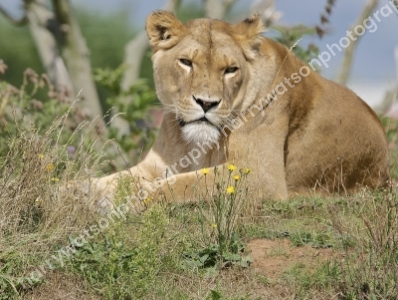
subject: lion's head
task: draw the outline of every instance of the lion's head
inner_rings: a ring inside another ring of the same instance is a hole
[[[258,84],[260,75],[267,71],[267,66],[263,63],[264,57],[260,52],[264,27],[259,16],[257,15],[238,24],[232,25],[221,21],[209,19],[196,19],[183,24],[171,12],[163,11],[156,11],[149,16],[146,23],[146,29],[150,40],[150,44],[154,52],[153,57],[154,76],[158,97],[169,113],[173,113],[181,128],[183,138],[188,142],[216,142],[220,136],[220,127],[230,118],[248,107],[256,99],[263,88],[267,86],[267,82],[262,79],[262,84]]]

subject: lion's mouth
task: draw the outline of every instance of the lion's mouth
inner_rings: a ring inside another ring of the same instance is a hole
[[[181,127],[183,127],[188,124],[199,123],[206,123],[211,125],[214,126],[214,124],[213,124],[204,116],[199,119],[188,122],[187,122],[180,118],[178,121]]]

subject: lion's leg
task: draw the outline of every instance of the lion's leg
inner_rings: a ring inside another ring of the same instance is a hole
[[[166,167],[160,156],[156,152],[151,149],[145,159],[135,166],[129,169],[100,178],[96,178],[91,181],[90,186],[96,193],[94,200],[99,207],[108,207],[114,203],[116,190],[120,179],[127,179],[131,184],[131,194],[142,189],[147,189],[144,187],[149,187],[148,191],[157,191],[153,189],[152,184],[156,176],[162,176],[163,171]]]
[[[283,200],[288,198],[288,187],[286,179],[285,158],[285,154],[288,149],[286,142],[289,121],[287,117],[282,115],[277,118],[265,117],[264,124],[249,132],[242,131],[239,135],[231,136],[230,143],[230,152],[231,158],[238,166],[251,168],[252,172],[248,178],[248,186],[251,195],[256,198],[268,199]]]
[[[208,174],[204,175],[199,171],[184,173],[176,175],[170,180],[167,181],[161,188],[157,190],[156,194],[164,198],[168,202],[177,202],[181,203],[192,202],[196,202],[199,197],[205,196],[206,192],[211,193],[214,189],[215,182],[216,176],[214,172],[214,168],[211,168]],[[218,169],[222,169],[222,166],[219,166]]]
[[[281,172],[270,175],[258,174],[264,172],[256,168],[252,169],[244,168],[240,171],[230,172],[227,167],[230,163],[226,163],[225,165],[209,168],[208,172],[205,176],[201,170],[193,172],[184,173],[176,175],[159,189],[156,194],[165,198],[167,202],[188,203],[197,202],[198,200],[208,196],[218,195],[220,193],[227,193],[227,186],[235,186],[235,182],[234,176],[239,174],[240,180],[247,175],[245,187],[249,188],[249,193],[253,198],[264,199],[275,199],[280,200],[287,199],[288,195],[283,166]],[[253,174],[244,174],[248,172]]]

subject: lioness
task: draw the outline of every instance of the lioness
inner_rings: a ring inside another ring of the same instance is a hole
[[[170,188],[178,200],[194,200],[193,186],[204,188],[205,182],[198,170],[228,163],[251,169],[252,173],[248,189],[262,198],[285,199],[292,195],[313,190],[332,192],[349,192],[362,185],[371,188],[383,187],[388,183],[389,177],[387,140],[382,126],[377,116],[368,105],[349,89],[323,78],[294,56],[290,50],[278,43],[262,36],[264,26],[258,14],[235,25],[212,19],[197,19],[184,23],[180,22],[173,13],[166,11],[155,11],[147,18],[146,29],[153,52],[153,66],[157,95],[164,107],[164,119],[158,136],[151,150],[142,162],[121,174],[129,174],[136,178],[145,189],[140,191],[140,199],[160,191],[170,200]],[[96,184],[109,198],[117,182],[118,173],[97,180]],[[210,169],[206,182],[212,184],[213,168]]]

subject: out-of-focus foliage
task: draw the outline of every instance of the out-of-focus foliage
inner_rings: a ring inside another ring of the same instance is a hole
[[[119,117],[127,121],[129,125],[130,134],[121,136],[116,128],[109,127],[109,137],[115,140],[125,152],[130,153],[129,157],[134,157],[149,149],[152,144],[156,134],[156,130],[149,125],[151,115],[147,112],[156,105],[156,95],[152,87],[150,87],[147,80],[141,79],[132,86],[126,91],[121,90],[121,81],[126,67],[122,65],[114,70],[110,69],[96,69],[95,74],[95,80],[101,85],[109,90],[112,94],[106,100],[108,105],[117,109],[120,113]]]
[[[297,25],[292,27],[280,26],[272,26],[278,32],[278,36],[274,37],[273,39],[291,49],[302,61],[306,63],[310,61],[314,58],[319,54],[319,48],[315,45],[311,43],[307,47],[301,45],[300,40],[307,36],[312,36],[316,34],[316,28],[308,27],[304,25]]]
[[[0,52],[0,59],[7,63],[10,71],[4,75],[4,79],[15,86],[21,86],[23,79],[22,74],[28,67],[39,73],[43,73],[44,71],[35,46],[31,37],[28,27],[15,27],[7,22],[1,15],[0,17],[0,39],[1,43]]]
[[[18,88],[5,81],[0,72],[0,157],[5,157],[9,149],[9,144],[20,132],[31,131],[44,135],[52,128],[53,134],[47,136],[53,139],[52,143],[68,147],[71,157],[76,148],[85,144],[91,148],[94,140],[96,141],[98,155],[102,154],[104,158],[112,160],[116,158],[119,154],[109,148],[108,140],[112,139],[120,146],[123,152],[129,154],[129,159],[139,158],[139,154],[149,149],[155,137],[156,130],[147,124],[150,119],[148,110],[153,107],[156,100],[156,95],[154,91],[145,80],[140,80],[127,91],[121,91],[120,84],[124,67],[120,67],[114,70],[109,69],[97,70],[95,78],[110,91],[110,97],[107,99],[109,106],[115,107],[123,114],[119,115],[130,123],[130,135],[120,136],[115,128],[109,127],[105,136],[100,127],[97,127],[96,122],[89,122],[89,116],[80,108],[79,101],[85,101],[78,98],[72,98],[66,91],[56,91],[45,74],[40,76],[30,68],[24,72],[22,85]],[[133,101],[127,102],[123,100],[127,97],[132,97]],[[7,66],[0,61],[2,70],[6,70]],[[59,130],[54,130],[54,126],[59,127]]]
[[[73,105],[70,95],[64,92],[57,92],[46,75],[39,75],[31,69],[27,69],[24,73],[23,78],[23,83],[19,89],[14,86],[1,79],[0,74],[0,157],[6,156],[9,147],[8,142],[21,131],[31,130],[35,128],[39,134],[43,134],[51,128],[55,120],[59,118],[59,126],[63,128],[54,138],[54,142],[64,145],[69,144],[72,148],[77,141],[72,137],[73,133],[83,121],[87,120],[87,116],[80,110],[78,105]],[[37,98],[39,90],[42,94],[46,94],[45,98]]]
[[[103,14],[93,11],[77,9],[77,16],[82,33],[86,40],[90,52],[91,64],[93,68],[117,68],[123,60],[124,56],[124,48],[127,42],[134,36],[135,32],[133,28],[128,24],[127,12],[116,12],[107,14]],[[28,67],[40,74],[44,72],[40,59],[27,26],[23,27],[15,27],[7,22],[1,15],[0,18],[0,58],[6,62],[10,71],[5,74],[4,79],[11,84],[15,86],[21,86],[22,82],[22,74]],[[105,100],[109,95],[108,91],[102,87],[98,87],[101,100],[105,111],[107,110]],[[38,95],[45,97],[45,92],[39,91]]]
[[[390,174],[394,181],[398,179],[398,163],[397,165],[398,159],[398,120],[394,120],[390,118],[386,117],[382,117],[381,120],[387,136],[388,140],[390,144]]]

